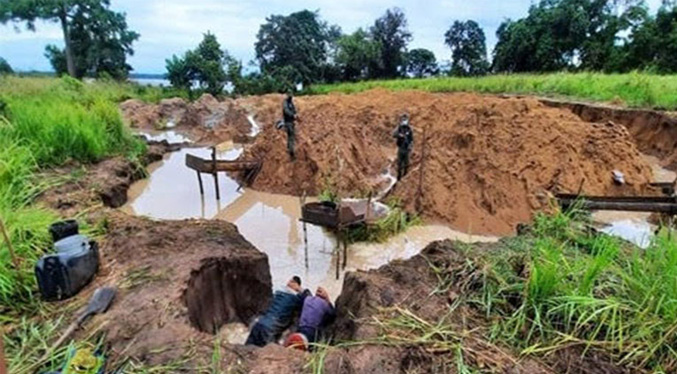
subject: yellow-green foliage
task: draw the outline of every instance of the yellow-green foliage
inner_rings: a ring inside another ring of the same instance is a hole
[[[669,109],[677,109],[677,75],[662,75],[634,72],[625,74],[575,73],[563,73],[536,75],[523,74],[509,75],[492,75],[481,77],[460,78],[448,77],[421,79],[408,79],[381,81],[372,81],[314,86],[309,89],[310,94],[321,94],[333,92],[354,93],[376,88],[392,90],[409,90],[414,89],[432,92],[470,92],[500,94],[531,94],[547,96],[560,96],[569,98],[594,101],[615,102],[633,107],[655,107]]]

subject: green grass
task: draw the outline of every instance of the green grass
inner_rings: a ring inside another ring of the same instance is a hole
[[[20,262],[19,269],[14,268],[5,241],[0,242],[0,313],[3,317],[1,322],[34,308],[38,302],[34,294],[36,287],[33,270],[36,261],[51,245],[47,230],[49,225],[58,218],[55,213],[34,204],[36,196],[59,181],[36,176],[40,171],[72,161],[83,163],[95,162],[112,155],[121,154],[136,160],[145,150],[145,145],[134,138],[123,123],[117,108],[117,101],[139,94],[134,86],[109,82],[84,83],[68,78],[59,79],[47,78],[21,78],[6,76],[0,78],[0,217],[4,221]]]
[[[677,346],[677,243],[671,235],[661,235],[645,250],[628,245],[615,238],[590,233],[574,214],[559,214],[549,217],[542,215],[536,218],[531,238],[511,240],[504,250],[491,253],[477,262],[477,269],[483,269],[484,284],[482,294],[473,301],[491,318],[500,322],[494,326],[493,337],[510,346],[521,348],[525,354],[543,354],[573,346],[581,348],[584,352],[590,349],[602,350],[622,365],[661,372],[674,372],[677,368],[677,352],[673,347]]]
[[[328,350],[360,345],[376,345],[419,348],[442,358],[440,364],[464,373],[478,372],[470,363],[481,361],[484,369],[498,368],[522,355],[543,358],[562,350],[575,349],[575,354],[608,357],[619,365],[639,372],[677,373],[677,287],[677,243],[674,232],[666,231],[656,237],[648,249],[641,249],[613,237],[597,234],[590,230],[587,216],[575,211],[537,216],[529,234],[501,241],[491,250],[475,250],[472,245],[455,247],[465,258],[462,265],[430,264],[430,270],[437,278],[437,288],[431,293],[446,297],[452,289],[458,293],[446,310],[433,320],[426,320],[402,306],[381,309],[369,322],[377,327],[378,336],[364,341],[338,342],[334,347],[322,347],[310,358],[308,366],[313,373],[321,373]],[[476,311],[478,315],[467,315],[468,307]]]
[[[471,92],[497,94],[528,94],[569,98],[589,101],[612,102],[633,107],[660,108],[672,110],[677,109],[677,75],[659,75],[637,72],[624,74],[576,73],[561,73],[537,75],[520,74],[512,75],[492,75],[483,77],[465,78],[443,77],[439,78],[372,81],[313,86],[308,89],[309,94],[325,94],[335,92],[354,93],[377,88],[392,90],[422,90],[432,92]]]

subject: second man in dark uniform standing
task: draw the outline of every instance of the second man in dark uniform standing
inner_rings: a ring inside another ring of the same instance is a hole
[[[396,144],[398,149],[397,160],[397,179],[398,181],[406,175],[408,171],[410,155],[413,145],[414,140],[413,135],[413,131],[410,125],[409,119],[409,115],[405,113],[400,118],[400,122],[398,126],[394,131],[393,136],[396,140]]]

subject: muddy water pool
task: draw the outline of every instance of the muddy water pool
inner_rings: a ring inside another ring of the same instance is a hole
[[[221,201],[216,200],[213,177],[209,175],[202,175],[206,195],[200,196],[196,172],[185,167],[185,154],[191,154],[204,158],[211,158],[211,150],[204,148],[185,148],[166,156],[164,160],[149,167],[150,177],[134,184],[129,191],[129,201],[122,209],[129,213],[157,219],[185,219],[190,218],[221,219],[236,224],[242,235],[257,248],[268,254],[274,286],[282,284],[291,276],[297,274],[304,280],[304,286],[312,290],[323,285],[334,299],[340,292],[344,273],[341,266],[337,280],[335,248],[337,244],[334,234],[318,226],[306,225],[308,244],[307,249],[304,243],[304,228],[299,219],[301,215],[301,204],[298,197],[265,193],[247,189],[238,190],[238,183],[224,173],[219,174]],[[431,241],[450,238],[468,242],[497,241],[496,237],[475,236],[455,231],[445,226],[424,225],[415,227],[383,243],[358,243],[349,246],[346,270],[367,269],[377,268],[393,260],[410,258],[418,253]],[[218,153],[220,159],[236,159],[242,152],[242,148],[236,147]]]

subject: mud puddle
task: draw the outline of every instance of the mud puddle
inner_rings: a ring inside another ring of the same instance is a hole
[[[652,213],[636,212],[614,211],[598,211],[593,214],[594,221],[603,225],[600,230],[607,234],[619,237],[632,243],[641,248],[646,248],[649,246],[657,226],[649,222]],[[666,169],[662,167],[658,158],[651,156],[643,155],[644,159],[648,162],[652,169],[655,182],[673,182],[677,176],[677,173]]]

